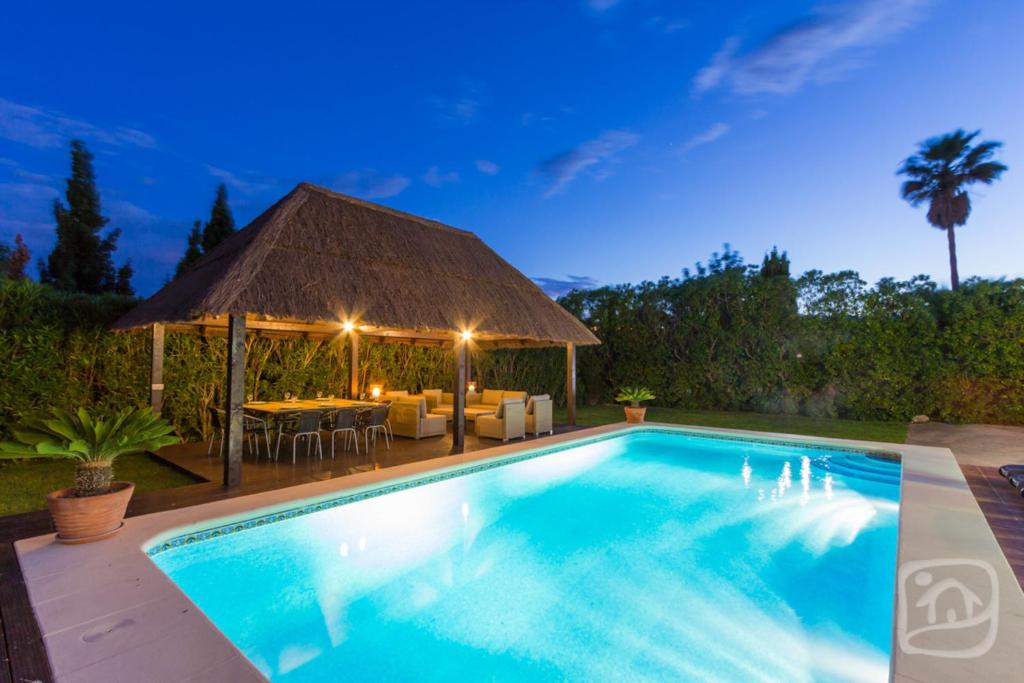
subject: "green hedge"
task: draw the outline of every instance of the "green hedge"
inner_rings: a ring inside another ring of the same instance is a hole
[[[576,292],[559,300],[603,340],[601,345],[578,350],[578,385],[581,402],[610,403],[618,386],[644,384],[655,391],[658,405],[691,409],[741,410],[902,421],[921,413],[946,421],[1024,424],[1024,280],[969,280],[956,292],[941,290],[923,276],[902,283],[887,278],[870,288],[853,272],[826,274],[814,270],[794,279],[784,272],[744,265],[737,254],[729,251],[681,278]],[[86,406],[107,410],[148,401],[149,334],[111,334],[108,326],[137,301],[126,297],[70,295],[31,282],[0,282],[0,432],[5,432],[20,414],[45,405]],[[288,391],[302,395],[342,393],[348,377],[347,351],[336,342],[250,338],[247,342],[247,393],[273,399]],[[225,340],[169,333],[165,361],[165,414],[186,439],[207,433],[206,408],[219,403],[225,371]],[[474,375],[486,386],[514,387],[536,393],[551,393],[564,404],[564,353],[563,349],[475,352]],[[365,343],[359,371],[365,383],[379,381],[396,388],[449,387],[451,355],[439,349]]]
[[[727,252],[696,272],[679,279],[571,293],[560,301],[600,335],[603,346],[580,351],[581,375],[587,379],[584,399],[592,403],[610,402],[618,385],[645,384],[655,391],[661,405],[693,409],[749,410],[876,420],[907,420],[919,413],[950,422],[1024,423],[1024,280],[968,280],[958,291],[940,290],[924,276],[901,282],[886,278],[870,289],[854,272],[827,274],[812,270],[796,280],[785,274],[765,275],[760,267],[743,265],[737,254]]]
[[[30,282],[14,283],[0,280],[0,433],[6,432],[19,415],[48,405],[87,406],[106,412],[128,404],[145,405],[148,401],[149,370],[151,341],[148,333],[113,334],[109,325],[138,302],[129,297],[70,295]],[[286,392],[310,397],[319,391],[341,395],[348,382],[348,349],[337,342],[251,338],[247,339],[247,369],[246,392],[262,398],[279,398]],[[165,414],[185,439],[209,433],[207,407],[220,404],[226,364],[226,341],[222,338],[170,333],[165,339]],[[451,354],[440,349],[363,342],[360,372],[364,384],[378,381],[395,388],[449,388],[452,375]],[[513,386],[537,393],[551,392],[561,401],[565,353],[557,349],[474,353],[475,375],[487,386]]]

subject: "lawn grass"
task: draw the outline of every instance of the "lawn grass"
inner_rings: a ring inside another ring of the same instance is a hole
[[[51,491],[72,486],[75,463],[69,460],[56,459],[0,460],[0,516],[47,508],[45,497]],[[196,479],[146,454],[137,454],[119,457],[115,463],[115,477],[120,480],[133,481],[136,486],[136,493],[169,488],[195,483]]]
[[[750,430],[847,439],[896,443],[904,443],[907,436],[907,424],[898,422],[862,421],[760,413],[690,410],[650,407],[645,415],[648,421],[678,424]],[[624,421],[622,406],[613,405],[579,407],[577,411],[577,423],[581,425],[594,426]],[[556,411],[554,420],[564,422],[566,413],[564,409]]]

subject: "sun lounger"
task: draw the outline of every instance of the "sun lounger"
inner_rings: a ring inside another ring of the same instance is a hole
[[[999,474],[1002,476],[1007,478],[1013,474],[1024,473],[1024,464],[1007,464],[999,468]]]

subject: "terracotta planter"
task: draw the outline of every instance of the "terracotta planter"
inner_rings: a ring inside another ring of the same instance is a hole
[[[644,422],[646,410],[646,407],[640,406],[635,407],[631,406],[624,406],[626,422],[632,424],[639,424]]]
[[[57,530],[57,541],[68,544],[76,544],[93,542],[112,536],[121,528],[128,503],[134,491],[134,484],[129,482],[116,481],[112,483],[110,493],[86,497],[74,497],[74,488],[62,489],[48,494],[47,499],[50,512]]]

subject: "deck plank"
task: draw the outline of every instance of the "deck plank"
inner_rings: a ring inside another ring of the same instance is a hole
[[[10,681],[52,681],[53,677],[39,628],[32,610],[12,543],[0,544],[0,612],[2,618],[6,651],[9,659]]]
[[[972,465],[962,464],[961,468],[968,483],[997,541],[1020,584],[1024,589],[1024,497],[998,473],[998,468],[981,465]]]
[[[2,610],[0,610],[0,683],[12,683],[12,675],[10,667],[10,658],[6,642],[4,622],[2,614]],[[0,573],[0,581],[3,581],[3,575]]]

